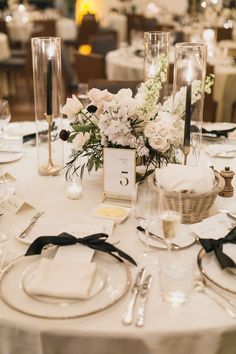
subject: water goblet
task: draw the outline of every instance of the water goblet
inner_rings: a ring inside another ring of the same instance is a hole
[[[89,103],[90,102],[88,97],[88,93],[89,89],[88,88],[88,84],[86,83],[79,83],[77,87],[77,91],[76,95],[80,101],[83,106],[86,107]]]
[[[1,140],[2,140],[1,145],[5,146],[4,145],[5,131],[7,126],[9,123],[11,119],[11,116],[9,104],[7,100],[2,99],[1,101],[0,99],[0,122]]]
[[[157,221],[158,217],[158,203],[159,201],[157,192],[151,189],[147,181],[142,181],[136,184],[136,200],[134,208],[134,215],[137,220],[141,226],[145,229],[145,248],[142,254],[143,264],[145,265],[152,262],[149,247],[149,229],[151,225]]]

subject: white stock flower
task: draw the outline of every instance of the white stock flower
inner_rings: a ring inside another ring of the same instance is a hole
[[[82,151],[85,144],[90,138],[90,133],[86,132],[84,134],[82,133],[78,133],[73,140],[73,148],[78,151]]]
[[[61,111],[61,113],[67,115],[68,119],[73,121],[74,120],[75,120],[78,114],[81,110],[83,107],[81,103],[78,98],[74,95],[72,95],[72,98],[67,98],[66,103],[62,108]]]

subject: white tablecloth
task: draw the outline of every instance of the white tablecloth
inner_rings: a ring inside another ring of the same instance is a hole
[[[236,99],[236,90],[230,89],[236,85],[236,66],[228,63],[227,66],[224,60],[222,64],[220,61],[215,62],[215,75],[214,98],[218,104],[216,121],[230,121],[231,117],[232,104]],[[136,56],[131,48],[122,48],[108,53],[106,57],[106,71],[108,80],[143,80],[144,77],[143,72],[143,58]],[[174,61],[173,51],[170,54],[170,62]]]
[[[146,324],[143,329],[122,325],[121,318],[130,296],[127,296],[114,306],[107,310],[98,314],[82,318],[70,320],[53,320],[39,319],[21,314],[13,310],[0,301],[0,354],[7,354],[114,354],[190,354],[235,354],[236,340],[236,320],[231,319],[216,303],[202,293],[194,293],[186,305],[173,308],[168,304],[161,301],[158,275],[156,274],[152,285],[147,311]],[[83,197],[79,200],[69,200],[66,196],[66,183],[63,176],[51,177],[37,176],[36,155],[36,148],[24,147],[24,155],[21,160],[4,166],[5,170],[13,174],[17,179],[16,187],[18,195],[22,196],[38,208],[45,211],[45,213],[55,224],[60,220],[77,223],[86,221],[91,211],[101,202],[102,194],[102,177],[101,173],[85,178],[83,185]],[[140,242],[137,238],[135,229],[136,223],[132,216],[127,221],[115,227],[111,241],[120,241],[119,247],[136,258],[136,249],[140,246]],[[27,218],[19,215],[10,217],[1,217],[1,229],[7,229],[16,233],[19,229],[19,224]],[[203,163],[210,163],[220,170],[227,164],[236,169],[236,159],[220,159],[203,156]],[[22,254],[26,251],[27,246],[18,242],[12,234],[12,238],[4,244],[15,256]],[[200,246],[196,245],[186,250],[186,257],[195,259]],[[136,274],[136,267],[131,267],[132,274]],[[218,198],[226,204],[229,200]]]

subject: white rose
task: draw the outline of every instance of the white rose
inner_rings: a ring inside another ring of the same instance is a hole
[[[158,133],[158,124],[155,122],[152,121],[148,123],[145,128],[144,133],[147,138],[151,138],[157,135]]]
[[[168,139],[160,137],[161,136],[156,136],[156,137],[149,139],[149,143],[152,148],[161,152],[165,152],[170,148],[170,144],[168,140]]]
[[[74,149],[78,151],[82,151],[85,144],[90,138],[90,133],[86,132],[84,134],[82,133],[78,133],[73,140],[73,145]]]
[[[61,111],[61,113],[67,115],[68,119],[71,120],[75,120],[77,115],[81,110],[83,107],[81,103],[78,98],[74,95],[72,95],[72,98],[67,98],[66,103],[62,108]]]

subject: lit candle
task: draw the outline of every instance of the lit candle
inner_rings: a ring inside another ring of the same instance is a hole
[[[54,51],[51,45],[50,45],[48,49],[48,56],[47,73],[47,111],[46,109],[47,115],[52,115],[52,59],[54,52]]]
[[[189,147],[190,145],[190,136],[191,118],[191,105],[192,87],[192,70],[191,66],[188,67],[187,76],[186,97],[185,113],[185,117],[184,136],[184,145],[185,147]]]
[[[67,194],[68,198],[73,199],[79,199],[81,197],[82,191],[82,186],[80,182],[75,180],[71,181],[69,181],[67,187]]]

